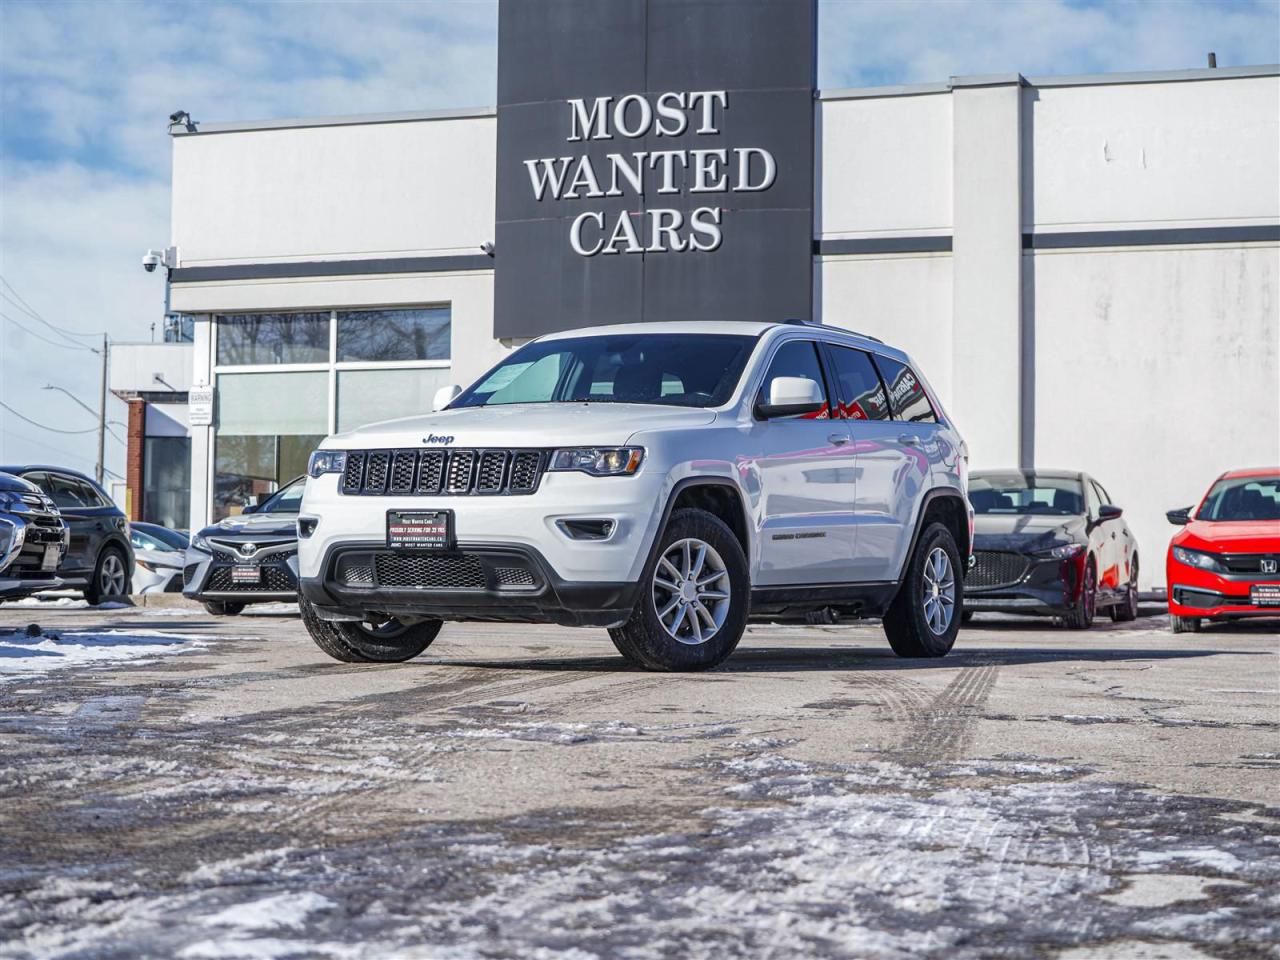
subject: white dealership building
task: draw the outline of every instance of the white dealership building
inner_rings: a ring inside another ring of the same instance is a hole
[[[1140,543],[1144,588],[1163,585],[1164,511],[1191,503],[1224,468],[1280,463],[1280,67],[1063,77],[981,76],[913,86],[820,91],[814,109],[813,296],[815,319],[880,337],[912,353],[969,442],[972,467],[1033,466],[1080,469],[1097,477],[1127,514]],[[238,510],[247,495],[265,492],[303,471],[308,453],[325,434],[428,409],[437,386],[472,381],[514,345],[494,334],[495,206],[496,116],[479,109],[282,121],[173,125],[171,309],[195,319],[190,413],[191,529]]]

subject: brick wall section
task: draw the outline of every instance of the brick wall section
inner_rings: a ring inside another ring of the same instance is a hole
[[[145,448],[145,403],[140,400],[128,400],[128,419],[126,465],[126,484],[128,492],[129,520],[141,520],[143,507],[144,464]]]

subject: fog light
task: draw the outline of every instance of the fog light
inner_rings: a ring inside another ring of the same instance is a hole
[[[318,526],[318,518],[312,517],[299,517],[297,521],[297,526],[299,537],[305,539],[310,538],[315,532]]]
[[[564,533],[572,539],[579,540],[605,540],[613,533],[616,524],[610,519],[568,519],[557,521],[558,525]]]

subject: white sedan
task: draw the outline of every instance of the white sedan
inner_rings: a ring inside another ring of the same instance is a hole
[[[132,592],[136,594],[157,593],[180,593],[182,589],[182,571],[188,539],[186,534],[154,524],[133,521],[130,526],[130,538],[135,554],[136,563],[132,583]]]

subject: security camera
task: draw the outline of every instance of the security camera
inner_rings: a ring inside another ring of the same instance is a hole
[[[145,271],[149,273],[154,272],[159,265],[163,262],[163,256],[160,251],[152,250],[148,250],[142,259],[142,264]]]
[[[486,255],[490,257],[494,257],[495,248],[493,242],[486,241],[480,245],[480,250]]]

